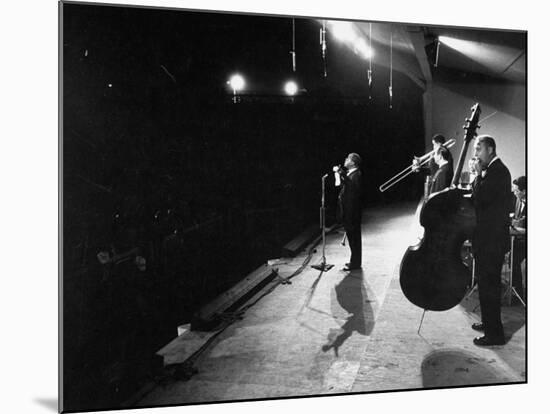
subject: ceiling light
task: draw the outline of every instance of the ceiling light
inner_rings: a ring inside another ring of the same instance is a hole
[[[292,96],[296,95],[297,91],[298,93],[298,88],[297,84],[293,81],[288,81],[284,86],[284,90],[287,95]]]
[[[331,23],[331,31],[334,36],[341,41],[346,42],[354,42],[357,37],[352,24],[353,23],[340,21],[335,21]]]
[[[373,54],[372,50],[367,44],[364,38],[357,38],[354,43],[354,49],[356,53],[357,53],[364,58],[367,59],[371,58]]]
[[[234,74],[227,83],[229,84],[232,89],[234,93],[238,92],[244,89],[245,83],[244,79],[241,75],[237,74]]]

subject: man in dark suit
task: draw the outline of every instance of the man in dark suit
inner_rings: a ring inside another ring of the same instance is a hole
[[[350,262],[345,265],[344,270],[349,271],[360,269],[362,262],[361,227],[361,205],[362,175],[359,169],[361,162],[361,157],[355,153],[350,153],[347,157],[344,163],[347,172],[342,175],[343,185],[339,194],[340,211],[341,211],[343,225],[347,236],[348,242],[351,252]]]
[[[509,170],[497,156],[495,139],[487,135],[482,135],[477,138],[474,145],[474,154],[476,161],[474,165],[476,177],[472,185],[472,198],[476,214],[476,224],[472,242],[479,293],[482,322],[473,324],[473,329],[485,332],[485,335],[474,339],[474,344],[482,346],[501,345],[505,343],[504,334],[501,318],[501,271],[505,254],[509,246],[509,197],[511,190],[511,176]]]
[[[527,218],[526,191],[527,181],[525,176],[521,176],[512,181],[512,190],[515,196],[515,202],[514,213],[511,224],[510,234],[514,236],[513,241],[513,259],[512,280],[513,286],[520,296],[524,297],[523,290],[523,284],[521,268],[521,263],[526,257],[526,245],[525,241],[526,235]]]
[[[513,181],[512,186],[512,190],[516,198],[515,202],[514,215],[512,221],[512,226],[518,228],[526,228],[527,213],[526,200],[526,191],[527,181],[525,176],[520,176]]]
[[[432,138],[432,146],[434,154],[427,163],[428,164],[421,167],[419,165],[420,160],[417,156],[413,158],[412,170],[415,172],[419,172],[425,174],[427,178],[425,186],[425,198],[427,198],[430,194],[434,177],[439,167],[435,159],[435,153],[441,148],[446,141],[445,136],[441,134],[435,134]],[[449,164],[451,172],[454,170],[454,163],[453,158],[451,153],[449,151],[447,161]]]
[[[453,178],[453,171],[452,166],[449,161],[451,156],[449,150],[441,145],[436,151],[434,156],[434,160],[439,167],[434,175],[430,191],[430,195],[437,192],[444,190],[450,186]]]

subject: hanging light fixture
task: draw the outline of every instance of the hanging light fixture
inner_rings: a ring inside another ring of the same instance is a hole
[[[392,91],[393,81],[393,27],[391,27],[390,32],[390,81],[388,90],[389,94],[389,108],[392,109],[392,101],[393,95]]]
[[[439,38],[437,39],[436,40],[436,53],[434,67],[437,67],[438,65],[439,54],[440,46],[440,42]]]
[[[320,42],[322,55],[323,63],[324,76],[326,79],[327,75],[326,54],[327,49],[326,38],[326,22],[327,21],[323,20],[322,27],[320,30]]]
[[[292,68],[293,72],[296,72],[296,57],[295,38],[295,20],[293,17],[292,22],[292,49],[290,52],[292,59]]]
[[[369,48],[371,52],[369,58],[369,68],[367,73],[368,77],[369,98],[370,101],[372,98],[372,23],[369,23]]]

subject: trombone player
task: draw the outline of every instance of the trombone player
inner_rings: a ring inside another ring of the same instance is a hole
[[[431,184],[435,175],[439,168],[438,164],[435,160],[435,156],[434,156],[437,152],[443,145],[447,139],[441,134],[435,134],[432,138],[432,143],[433,151],[427,166],[421,166],[422,160],[418,157],[413,157],[412,168],[413,172],[421,172],[426,174],[426,180],[425,187],[424,191],[425,199],[429,196],[431,192],[430,190]],[[448,164],[448,168],[452,171],[454,171],[454,161],[451,153],[449,152]]]
[[[379,186],[379,191],[384,192],[408,176],[416,172],[423,171],[427,172],[429,178],[436,172],[439,167],[435,162],[434,157],[436,150],[442,147],[449,149],[456,143],[456,139],[450,139],[444,143],[445,137],[439,133],[433,136],[432,142],[434,149],[420,157],[414,157],[412,164],[401,171]],[[452,155],[449,153],[450,156],[448,161],[450,170],[454,170]],[[427,198],[429,187],[428,184],[425,188],[425,195]],[[430,167],[424,167],[427,162],[430,162]],[[427,184],[431,183],[427,180]]]

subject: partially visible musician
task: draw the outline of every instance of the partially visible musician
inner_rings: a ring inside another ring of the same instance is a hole
[[[486,335],[474,339],[474,344],[482,346],[501,345],[505,343],[504,332],[501,320],[501,271],[505,254],[509,247],[509,204],[511,189],[511,176],[509,170],[497,156],[495,139],[488,135],[477,136],[474,147],[476,177],[472,185],[472,198],[476,215],[476,223],[472,240],[472,246],[476,265],[475,266],[478,283],[481,314],[482,323],[473,323],[472,328],[479,331],[483,331]]]
[[[433,178],[437,171],[439,167],[435,160],[433,155],[425,166],[420,166],[420,158],[416,157],[413,158],[412,169],[415,172],[424,174],[426,176],[424,196],[426,199],[430,193],[431,183],[433,182]],[[432,138],[432,149],[435,153],[446,141],[445,136],[441,134],[435,134]],[[449,151],[449,158],[448,160],[451,170],[454,170],[454,162],[451,154]]]
[[[525,176],[520,176],[512,181],[512,190],[515,196],[515,203],[513,215],[511,222],[510,233],[513,237],[513,257],[512,282],[513,286],[520,296],[524,299],[523,284],[523,279],[521,269],[521,263],[526,257],[526,244],[525,240],[527,223],[527,208],[526,204],[527,186],[527,181]]]
[[[517,229],[526,229],[527,213],[526,199],[527,191],[527,181],[526,176],[520,176],[512,181],[512,191],[516,198],[515,206],[514,211],[514,215],[512,219],[512,227],[515,227]]]
[[[428,176],[433,177],[437,171],[439,167],[432,156],[427,166],[420,166],[420,157],[413,157],[413,170],[416,172],[422,172],[427,174]],[[435,134],[432,138],[432,149],[435,153],[446,141],[444,135],[440,134]],[[449,152],[450,156],[448,161],[450,164],[451,170],[454,170],[454,162],[451,154]]]
[[[443,190],[449,187],[452,181],[454,172],[450,163],[451,155],[450,151],[444,146],[440,146],[436,151],[434,155],[434,162],[438,165],[438,169],[434,175],[430,190],[430,194],[432,194]]]
[[[468,170],[466,170],[461,173],[460,182],[460,187],[464,189],[471,190],[472,184],[477,175],[475,169],[475,164],[477,161],[473,158],[468,161]]]
[[[469,162],[468,167],[469,183],[471,187],[471,185],[475,179],[477,175],[476,168],[476,160],[474,159],[470,159]]]

